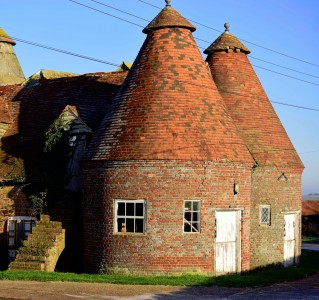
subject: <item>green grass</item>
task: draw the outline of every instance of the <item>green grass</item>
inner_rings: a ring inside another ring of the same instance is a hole
[[[302,236],[302,242],[309,243],[319,243],[319,237]]]
[[[214,277],[199,275],[165,276],[133,276],[111,275],[97,275],[85,274],[63,273],[52,273],[37,271],[8,271],[0,272],[0,280],[23,280],[46,281],[61,281],[84,282],[110,283],[114,284],[151,285],[199,286],[198,285],[204,286],[213,285],[235,287],[265,286],[283,282],[301,279],[319,272],[319,252],[303,250],[302,254],[300,267],[261,270],[248,273],[249,274]]]

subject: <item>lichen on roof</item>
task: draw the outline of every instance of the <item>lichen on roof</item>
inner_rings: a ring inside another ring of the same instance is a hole
[[[22,84],[22,86],[26,87],[30,87],[39,85],[40,80],[43,79],[54,79],[68,77],[78,76],[78,74],[68,72],[64,72],[51,70],[49,70],[42,69],[37,72],[26,79]]]
[[[15,41],[10,37],[8,35],[3,29],[3,28],[0,27],[0,42],[4,42],[9,43],[13,45],[16,45]]]
[[[123,61],[116,70],[117,71],[127,71],[131,69],[132,65],[133,64],[129,62],[125,62]]]
[[[218,37],[203,53],[207,54],[220,51],[240,51],[246,54],[250,54],[250,51],[239,39],[229,32],[229,24],[225,22],[225,32]]]

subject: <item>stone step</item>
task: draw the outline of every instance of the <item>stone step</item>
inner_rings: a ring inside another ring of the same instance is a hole
[[[38,255],[23,254],[19,253],[21,254],[15,259],[15,262],[31,262],[35,261],[36,262],[40,262],[44,263],[47,259],[47,257],[46,256],[42,256]]]
[[[40,220],[34,228],[32,233],[28,235],[28,240],[23,242],[23,246],[19,248],[16,260],[11,263],[9,269],[12,270],[44,270],[53,272],[58,259],[65,246],[65,231],[62,227],[62,223],[60,222],[50,221],[50,217],[47,215],[41,215]]]
[[[25,262],[19,261],[13,261],[10,266],[10,270],[17,270],[17,269],[21,270],[25,269],[30,270],[44,270],[45,266],[45,264],[40,262],[30,261]]]

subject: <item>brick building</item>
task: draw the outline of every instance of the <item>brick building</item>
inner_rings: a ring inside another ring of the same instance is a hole
[[[241,272],[276,264],[289,266],[299,262],[300,246],[301,176],[303,165],[271,105],[247,57],[250,52],[230,31],[227,23],[225,32],[205,50],[207,57],[205,62],[192,36],[195,27],[184,18],[168,4],[143,31],[146,38],[130,70],[86,75],[40,73],[22,84],[0,86],[0,112],[4,111],[0,124],[4,128],[0,142],[3,168],[2,177],[5,188],[0,191],[0,220],[1,248],[6,249],[5,220],[9,215],[28,214],[27,210],[19,212],[14,207],[20,197],[26,195],[25,184],[43,183],[43,147],[50,125],[61,116],[72,154],[65,162],[69,182],[62,187],[77,193],[70,206],[62,196],[60,203],[52,205],[51,216],[63,221],[76,240],[69,240],[65,255],[83,261],[83,271],[91,272],[143,274],[194,273],[219,274]],[[21,183],[17,182],[18,170],[8,181],[9,158],[20,163],[24,176]],[[7,197],[3,196],[5,189],[11,189]],[[31,114],[35,117],[32,122],[27,118]],[[19,201],[28,204],[26,198]],[[21,193],[11,192],[17,188]]]

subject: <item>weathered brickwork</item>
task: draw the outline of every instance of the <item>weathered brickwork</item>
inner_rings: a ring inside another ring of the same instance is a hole
[[[228,209],[243,208],[242,229],[242,271],[249,270],[250,261],[250,249],[249,234],[251,165],[221,163],[193,161],[173,161],[166,161],[99,162],[86,168],[84,182],[84,270],[92,272],[97,272],[101,270],[112,273],[126,273],[151,274],[191,272],[214,274],[214,265],[215,209],[221,208]],[[122,233],[114,233],[114,199],[131,200],[146,199],[146,234]],[[201,200],[201,233],[183,233],[183,210],[184,200]],[[239,195],[234,195],[233,188],[235,182],[239,184],[240,191]]]
[[[16,187],[14,186],[5,186],[0,184],[0,270],[7,268],[7,260],[8,256],[7,247],[8,242],[7,237],[7,221],[10,216],[23,215],[21,216],[30,215],[30,213],[27,200],[24,194],[21,190],[21,186]]]
[[[299,256],[301,252],[300,248],[301,220],[301,199],[302,195],[301,186],[301,177],[302,169],[287,168],[283,169],[269,167],[259,167],[254,170],[252,176],[251,213],[250,217],[251,221],[251,235],[250,239],[251,245],[251,269],[262,267],[266,267],[275,264],[282,264],[284,255],[284,213],[292,212],[296,212],[298,219],[295,227],[297,239],[296,250],[296,255]],[[259,221],[259,205],[270,205],[271,209],[271,220],[270,225],[261,225]]]

